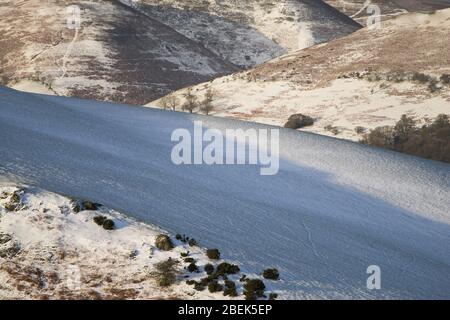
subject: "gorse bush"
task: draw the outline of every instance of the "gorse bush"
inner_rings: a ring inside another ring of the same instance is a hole
[[[209,275],[211,275],[213,273],[215,269],[213,265],[211,264],[206,264],[204,267],[205,272]]]
[[[179,262],[176,260],[169,258],[170,259],[157,263],[155,266],[155,271],[153,274],[155,277],[159,286],[163,287],[167,287],[170,286],[176,282],[177,266]]]
[[[220,251],[217,249],[208,249],[206,252],[206,254],[209,259],[216,260],[220,259]]]
[[[265,279],[276,280],[280,279],[279,278],[279,271],[275,268],[270,268],[265,270],[264,270],[262,274]]]
[[[294,129],[298,129],[314,125],[314,119],[311,117],[306,115],[300,114],[295,114],[290,116],[288,120],[284,126],[285,128]]]
[[[385,148],[409,154],[426,158],[450,163],[450,122],[449,115],[441,114],[430,124],[419,126],[416,120],[406,115],[402,116],[395,126],[385,126],[375,128],[365,135],[361,142],[365,144]]]
[[[157,236],[155,242],[155,246],[160,250],[165,251],[169,251],[173,249],[174,247],[174,245],[169,236],[162,234],[161,234]]]
[[[247,301],[248,300],[255,300],[261,297],[263,297],[265,289],[265,285],[264,285],[263,281],[262,281],[258,279],[249,279],[245,282],[244,287],[244,295]]]

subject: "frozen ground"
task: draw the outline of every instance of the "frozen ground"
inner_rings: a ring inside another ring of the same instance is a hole
[[[170,161],[171,148],[170,135],[175,128],[192,128],[192,120],[201,119],[207,127],[223,128],[267,128],[267,126],[217,118],[210,118],[143,108],[23,93],[9,89],[0,88],[0,175],[14,181],[81,198],[87,198],[174,233],[186,233],[199,240],[202,245],[222,248],[224,258],[237,262],[250,272],[258,273],[268,265],[279,268],[282,279],[273,286],[286,298],[423,298],[450,298],[450,165],[421,159],[312,134],[280,129],[281,165],[279,175],[262,177],[256,166],[176,166]],[[368,265],[379,265],[382,271],[382,290],[369,291],[366,287]]]
[[[191,257],[197,260],[197,265],[202,269],[205,264],[211,262],[205,255],[204,250],[198,247],[192,247],[174,240],[176,247],[170,252],[160,251],[154,246],[156,237],[163,232],[155,226],[138,222],[115,211],[102,206],[98,211],[85,210],[78,212],[73,210],[72,199],[35,188],[17,188],[0,180],[0,261],[0,299],[167,299],[224,299],[222,293],[211,294],[207,290],[198,292],[184,282],[188,279],[199,279],[204,273],[194,274],[182,269],[188,264],[181,262],[180,253],[189,251]],[[158,285],[155,265],[170,258],[178,261],[176,283],[169,287],[162,287]],[[115,221],[116,229],[108,232],[94,223],[93,218],[99,215],[105,216]],[[19,193],[21,200],[18,210],[8,212],[5,207],[14,191]]]

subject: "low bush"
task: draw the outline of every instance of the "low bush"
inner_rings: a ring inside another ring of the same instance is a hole
[[[176,266],[180,263],[176,260],[169,258],[170,259],[157,263],[155,266],[156,272],[155,270],[154,275],[156,278],[158,285],[162,287],[166,287],[170,286],[176,282],[176,275],[177,271]]]
[[[425,74],[417,72],[416,71],[413,75],[412,80],[423,84],[427,83],[433,79],[429,76]]]
[[[221,276],[229,274],[236,274],[240,272],[240,268],[236,265],[231,264],[226,262],[222,262],[224,263],[221,263],[217,266],[216,275]]]
[[[197,241],[194,239],[189,239],[188,241],[188,245],[192,247],[197,245]]]
[[[269,296],[269,300],[276,300],[278,298],[278,294],[274,293],[270,293]]]
[[[194,263],[196,262],[193,262],[189,264],[187,268],[188,271],[192,273],[195,272],[199,271],[198,270],[198,268],[196,264]]]
[[[9,200],[5,205],[4,203],[4,208],[8,211],[16,211],[19,207],[21,202],[20,191],[18,190],[19,191],[14,191],[11,195],[10,199]]]
[[[215,269],[213,265],[211,264],[206,264],[204,267],[205,272],[209,275],[213,274]]]
[[[275,268],[269,268],[265,270],[264,270],[262,274],[265,279],[274,280],[278,280],[279,278],[279,273],[277,269]]]
[[[209,292],[213,293],[222,291],[223,290],[223,286],[216,281],[213,281],[208,284],[208,288]]]
[[[85,210],[94,211],[98,210],[101,205],[97,203],[94,203],[90,201],[83,201],[82,204],[82,208]]]
[[[206,252],[206,254],[209,259],[216,260],[220,259],[220,251],[217,249],[208,249]]]
[[[115,229],[115,225],[114,221],[110,219],[106,219],[103,224],[104,225],[102,225],[105,230],[113,230]]]
[[[165,251],[169,251],[173,249],[174,247],[174,246],[169,236],[162,234],[161,234],[157,236],[155,242],[155,246],[160,250]]]
[[[237,297],[238,295],[236,288],[230,288],[226,287],[223,292],[223,294],[224,296]]]
[[[199,291],[204,291],[206,287],[203,285],[199,283],[195,283],[194,286],[194,290]]]
[[[93,220],[97,225],[102,226],[103,226],[104,222],[108,219],[104,216],[95,216],[93,219]]]
[[[366,132],[366,128],[361,126],[357,126],[356,128],[355,126],[355,132],[358,134],[364,134]]]
[[[312,117],[301,114],[295,114],[290,116],[288,120],[284,126],[285,128],[296,129],[305,128],[303,127],[311,126],[314,124],[314,120]]]
[[[247,301],[248,300],[256,300],[256,299],[264,296],[265,285],[264,285],[263,281],[262,281],[258,279],[250,279],[245,282],[244,287],[244,295]]]

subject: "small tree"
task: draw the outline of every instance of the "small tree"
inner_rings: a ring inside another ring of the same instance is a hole
[[[413,117],[408,117],[406,114],[402,115],[400,120],[398,121],[394,127],[394,131],[393,134],[394,138],[394,142],[397,144],[401,144],[407,140],[410,136],[416,129],[416,122]]]
[[[183,110],[188,111],[190,112],[188,113],[193,113],[193,112],[198,106],[199,105],[197,96],[192,93],[192,88],[188,88],[186,94],[185,92],[184,96],[186,100],[182,107]]]
[[[210,89],[208,89],[206,93],[205,98],[201,103],[201,105],[200,110],[206,114],[207,115],[209,115],[210,112],[214,110],[214,106],[213,106],[212,102],[214,98],[214,92]]]
[[[164,97],[160,99],[160,106],[165,110],[169,109],[169,106],[168,101],[169,97],[168,96],[164,96]]]

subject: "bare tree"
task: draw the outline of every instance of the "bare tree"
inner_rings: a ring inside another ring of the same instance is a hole
[[[186,100],[182,107],[183,110],[188,111],[190,112],[188,113],[193,113],[193,112],[199,105],[197,96],[192,93],[192,88],[188,88],[186,94],[185,92],[184,96]]]
[[[176,96],[170,95],[172,96],[169,96],[168,104],[172,111],[176,111],[177,106],[181,103],[180,102],[179,100]]]
[[[169,109],[169,106],[168,101],[169,97],[167,96],[165,96],[160,99],[160,103],[159,103],[162,109],[163,108],[165,110]]]
[[[211,90],[213,89],[208,89],[205,96],[204,100],[201,103],[201,105],[200,110],[206,114],[207,115],[209,115],[210,112],[214,110],[214,107],[212,103],[214,99],[214,92]]]
[[[172,95],[168,95],[160,99],[160,106],[164,109],[166,110],[169,109],[173,111],[176,111],[176,109],[180,102],[178,98],[176,96]]]

